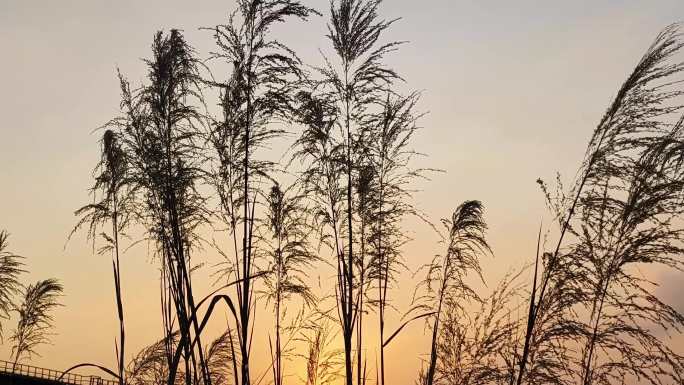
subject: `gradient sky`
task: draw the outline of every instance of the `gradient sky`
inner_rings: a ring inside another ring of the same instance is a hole
[[[421,186],[416,201],[434,220],[447,216],[464,199],[483,200],[495,257],[484,257],[485,277],[493,284],[507,270],[516,269],[532,259],[539,220],[548,217],[535,178],[553,179],[558,170],[567,182],[574,176],[592,130],[619,87],[661,28],[684,17],[684,1],[518,1],[386,0],[381,8],[386,18],[403,17],[391,29],[386,38],[411,41],[387,61],[405,77],[408,87],[424,91],[419,108],[427,112],[415,141],[416,148],[430,157],[421,164],[447,170]],[[114,340],[117,328],[109,257],[94,255],[82,233],[65,246],[66,238],[75,222],[73,211],[88,201],[91,170],[97,159],[99,133],[92,131],[117,114],[119,95],[116,66],[136,84],[146,76],[140,58],[148,57],[153,34],[157,29],[181,28],[203,58],[214,48],[210,34],[197,28],[223,23],[235,4],[231,1],[68,1],[0,0],[0,228],[11,232],[10,249],[27,257],[26,282],[49,277],[59,278],[65,286],[64,307],[55,312],[56,327],[52,345],[42,347],[32,363],[57,369],[85,361],[114,365]],[[136,351],[160,337],[157,268],[143,246],[128,251],[123,261],[123,287],[127,318],[128,353]],[[388,382],[400,384],[413,384],[422,354],[427,352],[422,326],[416,325],[398,339],[388,351]],[[324,18],[315,18],[307,24],[295,22],[276,32],[309,64],[320,64],[319,48],[327,49]],[[412,230],[416,239],[407,249],[406,257],[412,269],[428,261],[438,249],[428,229],[416,225]],[[684,312],[684,298],[673,294],[684,289],[681,274],[667,273],[660,293]],[[406,299],[412,287],[400,287],[394,295]],[[312,1],[308,3],[327,11],[327,1]],[[0,359],[9,359],[8,347],[0,347]],[[199,286],[199,292],[209,287],[208,280]],[[6,331],[14,322],[5,322]]]

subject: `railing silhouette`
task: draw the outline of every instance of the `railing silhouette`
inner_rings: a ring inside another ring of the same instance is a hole
[[[24,376],[47,380],[58,381],[61,383],[71,385],[117,385],[118,381],[101,378],[97,376],[86,376],[74,373],[67,373],[63,375],[63,372],[49,369],[22,364],[15,364],[12,362],[4,361],[0,360],[0,373]]]

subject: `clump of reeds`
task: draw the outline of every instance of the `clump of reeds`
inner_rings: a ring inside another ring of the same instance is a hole
[[[30,358],[32,355],[37,354],[35,349],[40,345],[49,342],[49,333],[53,326],[54,319],[51,313],[54,309],[60,305],[58,300],[64,290],[62,286],[56,279],[46,279],[27,286],[23,292],[23,302],[14,308],[18,315],[18,322],[10,337],[13,344],[12,349],[12,353],[15,365],[23,358]]]
[[[21,293],[22,287],[18,277],[24,272],[23,267],[22,257],[8,250],[9,242],[8,244],[9,234],[7,231],[3,230],[0,233],[0,319],[8,319],[15,306],[15,296]],[[0,322],[0,339],[3,335],[3,331],[2,322]]]

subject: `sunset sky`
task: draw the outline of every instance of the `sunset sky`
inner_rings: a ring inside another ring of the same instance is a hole
[[[407,81],[404,87],[422,91],[419,109],[427,113],[421,120],[414,148],[429,156],[415,165],[445,169],[417,187],[416,204],[435,221],[448,216],[463,199],[483,200],[494,256],[483,256],[485,278],[490,288],[507,272],[519,269],[533,259],[539,221],[550,222],[536,178],[553,181],[557,171],[568,185],[573,179],[593,129],[622,82],[662,28],[684,18],[684,1],[523,1],[385,0],[381,8],[385,18],[403,18],[392,26],[384,39],[409,41],[387,60]],[[10,250],[26,257],[28,273],[23,276],[24,283],[55,276],[65,285],[64,306],[57,310],[52,345],[42,347],[30,363],[59,370],[84,361],[115,366],[114,339],[118,332],[110,258],[94,254],[82,231],[67,243],[67,237],[76,221],[73,211],[88,202],[91,172],[98,159],[98,127],[117,114],[119,102],[117,67],[136,85],[144,80],[146,67],[139,59],[149,57],[153,34],[160,29],[181,28],[202,59],[215,49],[211,34],[198,28],[224,23],[234,7],[234,1],[70,1],[0,0],[0,228],[11,232]],[[157,265],[143,244],[130,249],[121,261],[129,356],[161,337]],[[388,384],[413,385],[423,356],[429,352],[422,324],[416,323],[397,339],[388,350]],[[294,21],[277,30],[278,39],[291,46],[307,64],[321,65],[320,49],[329,50],[326,32],[328,1],[307,1],[325,14],[306,23]],[[440,248],[429,227],[412,220],[408,225],[414,239],[404,254],[411,270],[429,261]],[[657,292],[684,312],[683,274],[653,272],[663,285]],[[208,293],[214,278],[210,276],[218,257],[207,249],[207,265],[198,274],[197,296]],[[407,307],[415,283],[409,273],[392,295],[400,312]],[[263,334],[255,343],[256,374],[263,372],[268,338]],[[270,328],[270,313],[260,308],[259,328]],[[8,341],[0,349],[0,359],[9,360]],[[219,315],[211,328],[218,331],[227,316]],[[398,323],[399,314],[391,317],[390,330]],[[14,327],[14,321],[4,321],[5,332]],[[376,352],[368,350],[369,361],[375,360]]]

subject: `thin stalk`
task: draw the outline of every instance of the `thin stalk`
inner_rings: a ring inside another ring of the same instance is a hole
[[[531,304],[532,310],[528,316],[527,329],[524,342],[523,353],[520,361],[517,381],[517,385],[521,385],[525,370],[530,350],[530,344],[540,305],[543,301],[546,290],[550,279],[554,271],[557,257],[565,235],[569,227],[570,222],[574,214],[582,192],[591,172],[602,144],[608,131],[604,129],[595,150],[591,155],[590,160],[584,173],[574,198],[566,219],[563,224],[560,235],[553,253],[550,259],[548,268],[543,277],[537,305]],[[532,300],[534,303],[534,296]]]
[[[120,331],[118,353],[118,361],[119,383],[121,385],[125,384],[125,331],[124,316],[121,291],[120,268],[119,252],[118,229],[118,217],[116,192],[114,192],[113,199],[112,227],[114,243],[114,250],[115,260],[113,263],[113,269],[115,284],[115,289],[117,305],[117,311],[120,327]]]
[[[431,385],[434,383],[434,379],[437,357],[437,339],[442,305],[447,283],[447,274],[449,267],[450,260],[447,256],[445,259],[438,304],[433,325],[431,341],[431,347],[430,360],[425,385]]]
[[[345,348],[347,379],[347,385],[352,385],[352,370],[351,343],[353,328],[353,307],[353,260],[353,217],[352,212],[353,208],[352,201],[352,161],[351,157],[352,141],[349,110],[350,106],[350,95],[345,91],[345,121],[347,136],[347,198],[348,246],[348,273],[347,271],[348,287],[347,300],[348,308],[347,314],[348,320],[348,325],[345,336]],[[349,67],[347,62],[345,62],[345,89],[348,90],[349,81],[348,78]]]

